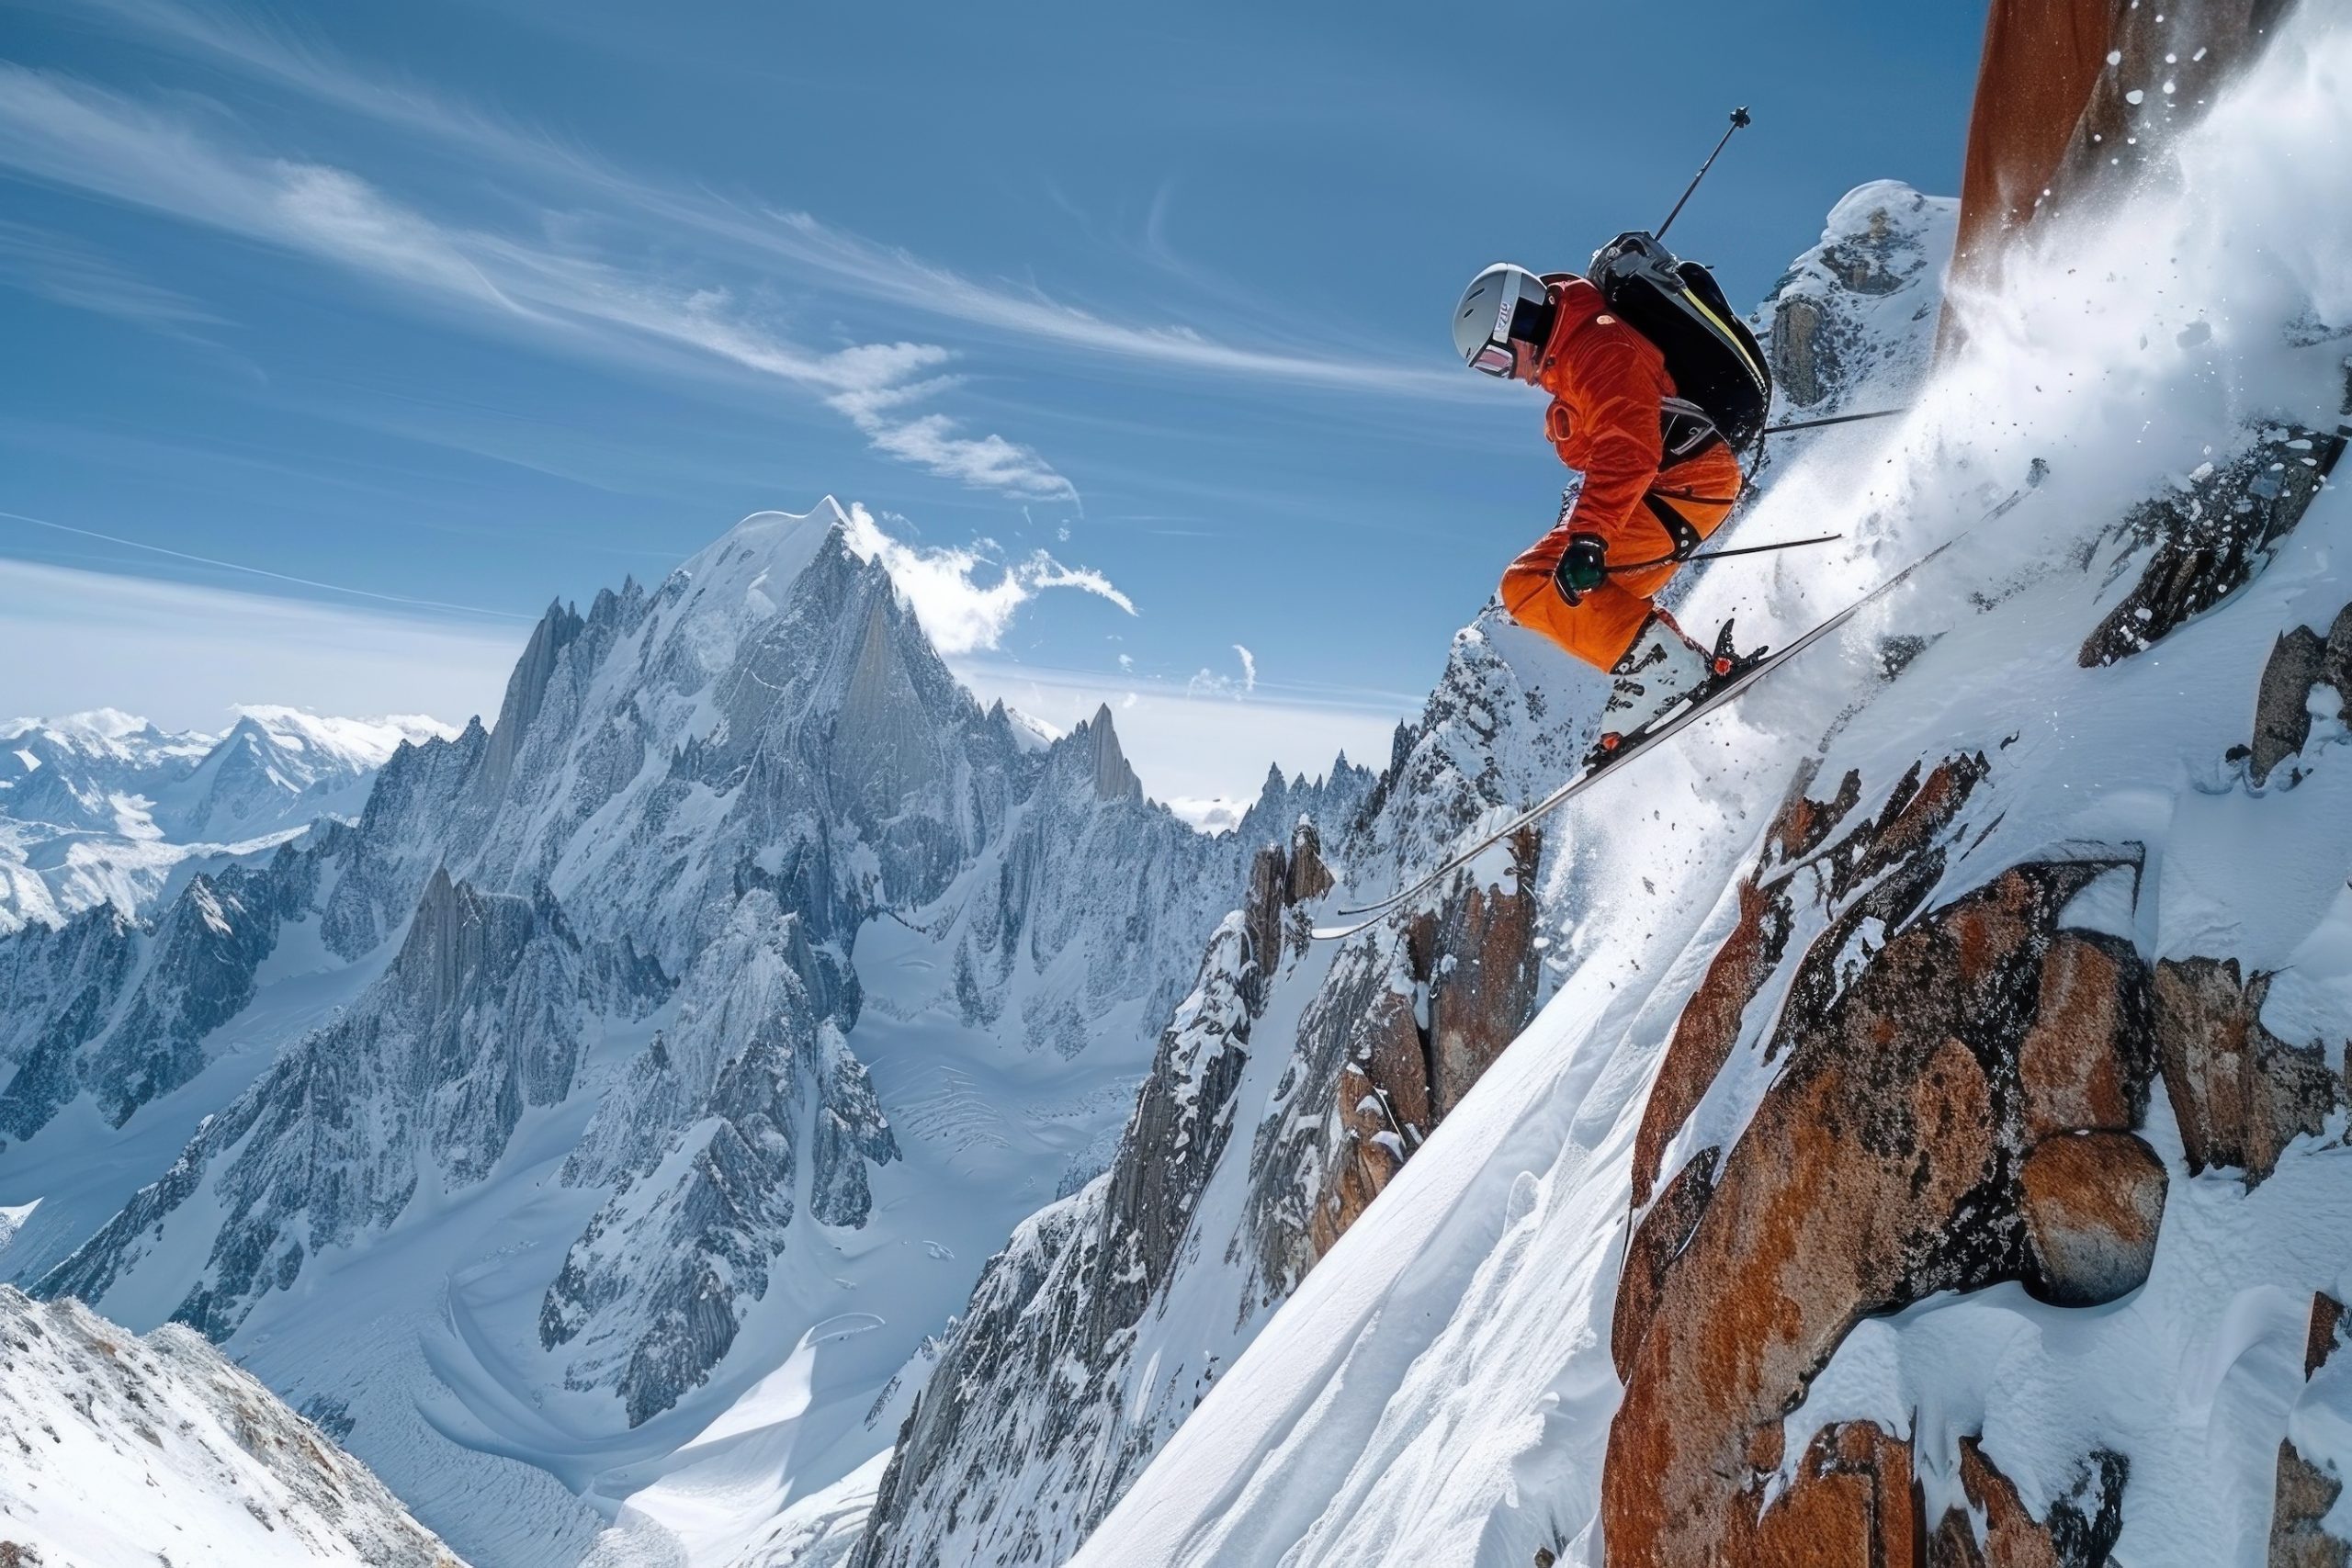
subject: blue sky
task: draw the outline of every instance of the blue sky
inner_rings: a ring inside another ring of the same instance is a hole
[[[1744,302],[1760,297],[1843,190],[1877,176],[1954,190],[1983,6],[1260,6],[626,5],[602,0],[281,8],[187,0],[12,0],[0,36],[0,333],[14,367],[0,396],[0,710],[42,713],[107,703],[189,725],[240,701],[442,715],[492,706],[529,617],[630,573],[651,581],[752,510],[861,502],[971,678],[1065,724],[1095,701],[1139,698],[1122,728],[1156,792],[1195,795],[1247,786],[1268,760],[1317,769],[1342,740],[1363,754],[1422,694],[1507,559],[1549,522],[1560,481],[1533,394],[1459,370],[1447,346],[1448,310],[1469,273],[1496,257],[1571,266],[1618,229],[1656,223],[1736,102],[1757,114],[1673,234]]]

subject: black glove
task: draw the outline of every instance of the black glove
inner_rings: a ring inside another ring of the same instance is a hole
[[[1579,533],[1571,536],[1570,542],[1555,572],[1555,581],[1564,600],[1572,606],[1579,604],[1584,593],[1600,585],[1608,576],[1605,539],[1596,534]]]

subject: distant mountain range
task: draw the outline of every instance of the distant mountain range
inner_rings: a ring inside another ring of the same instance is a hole
[[[291,707],[254,705],[238,708],[233,725],[225,733],[169,732],[116,709],[0,723],[0,932],[35,922],[51,926],[101,902],[138,915],[162,897],[191,862],[216,863],[268,847],[323,817],[356,817],[378,771],[402,743],[452,736],[457,731],[428,717],[401,715],[380,720],[322,717]]]

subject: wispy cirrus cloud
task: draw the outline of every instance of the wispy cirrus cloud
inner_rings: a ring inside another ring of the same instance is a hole
[[[922,547],[896,537],[861,503],[850,507],[847,543],[862,558],[880,560],[914,611],[925,632],[943,655],[953,657],[998,648],[1018,610],[1043,592],[1070,588],[1106,600],[1131,616],[1137,613],[1132,601],[1099,571],[1066,566],[1041,549],[1021,559],[1002,559],[990,540],[979,540],[970,547]],[[995,581],[982,583],[978,577],[991,572]]]
[[[1373,353],[1335,352],[1329,339],[1307,337],[1282,324],[1290,302],[1227,300],[1229,323],[1215,332],[1114,309],[1090,308],[1037,288],[978,278],[826,222],[811,213],[642,176],[549,137],[419,88],[370,76],[280,22],[177,0],[85,0],[85,6],[151,41],[203,57],[336,107],[420,133],[542,180],[562,183],[767,265],[786,265],[839,290],[1002,335],[1170,372],[1325,388],[1377,396],[1464,402],[1492,392],[1447,365]]]
[[[526,635],[522,626],[499,628],[281,596],[0,558],[0,666],[12,671],[6,700],[28,712],[62,713],[107,705],[127,706],[168,728],[212,727],[230,705],[264,698],[327,712],[424,712],[449,721],[497,711],[500,691]]]
[[[221,317],[183,295],[148,281],[70,237],[28,224],[0,220],[0,284],[67,306],[177,335],[187,335],[190,329],[224,324]]]
[[[722,286],[679,280],[539,240],[437,220],[345,169],[229,148],[186,119],[90,85],[0,62],[0,169],[241,236],[344,268],[395,293],[571,351],[640,364],[652,355],[672,370],[714,360],[789,383],[845,414],[876,448],[944,478],[1026,499],[1077,502],[1077,490],[1035,450],[998,435],[968,436],[952,417],[915,407],[955,385],[933,373],[954,356],[942,346],[911,343],[869,344],[825,352],[797,344]]]
[[[475,605],[399,595],[289,574],[259,566],[183,551],[111,534],[0,509],[0,522],[113,545],[222,571],[243,574],[289,585],[375,601],[413,610],[455,612],[529,623],[534,616]]]

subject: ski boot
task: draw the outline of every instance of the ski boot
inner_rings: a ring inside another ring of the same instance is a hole
[[[1733,621],[1724,622],[1711,653],[1690,640],[1664,611],[1654,614],[1631,648],[1611,671],[1615,682],[1602,714],[1602,731],[1584,761],[1594,771],[1630,753],[1661,724],[1689,705],[1702,702],[1765,659],[1769,650],[1761,647],[1743,653],[1735,649]]]

